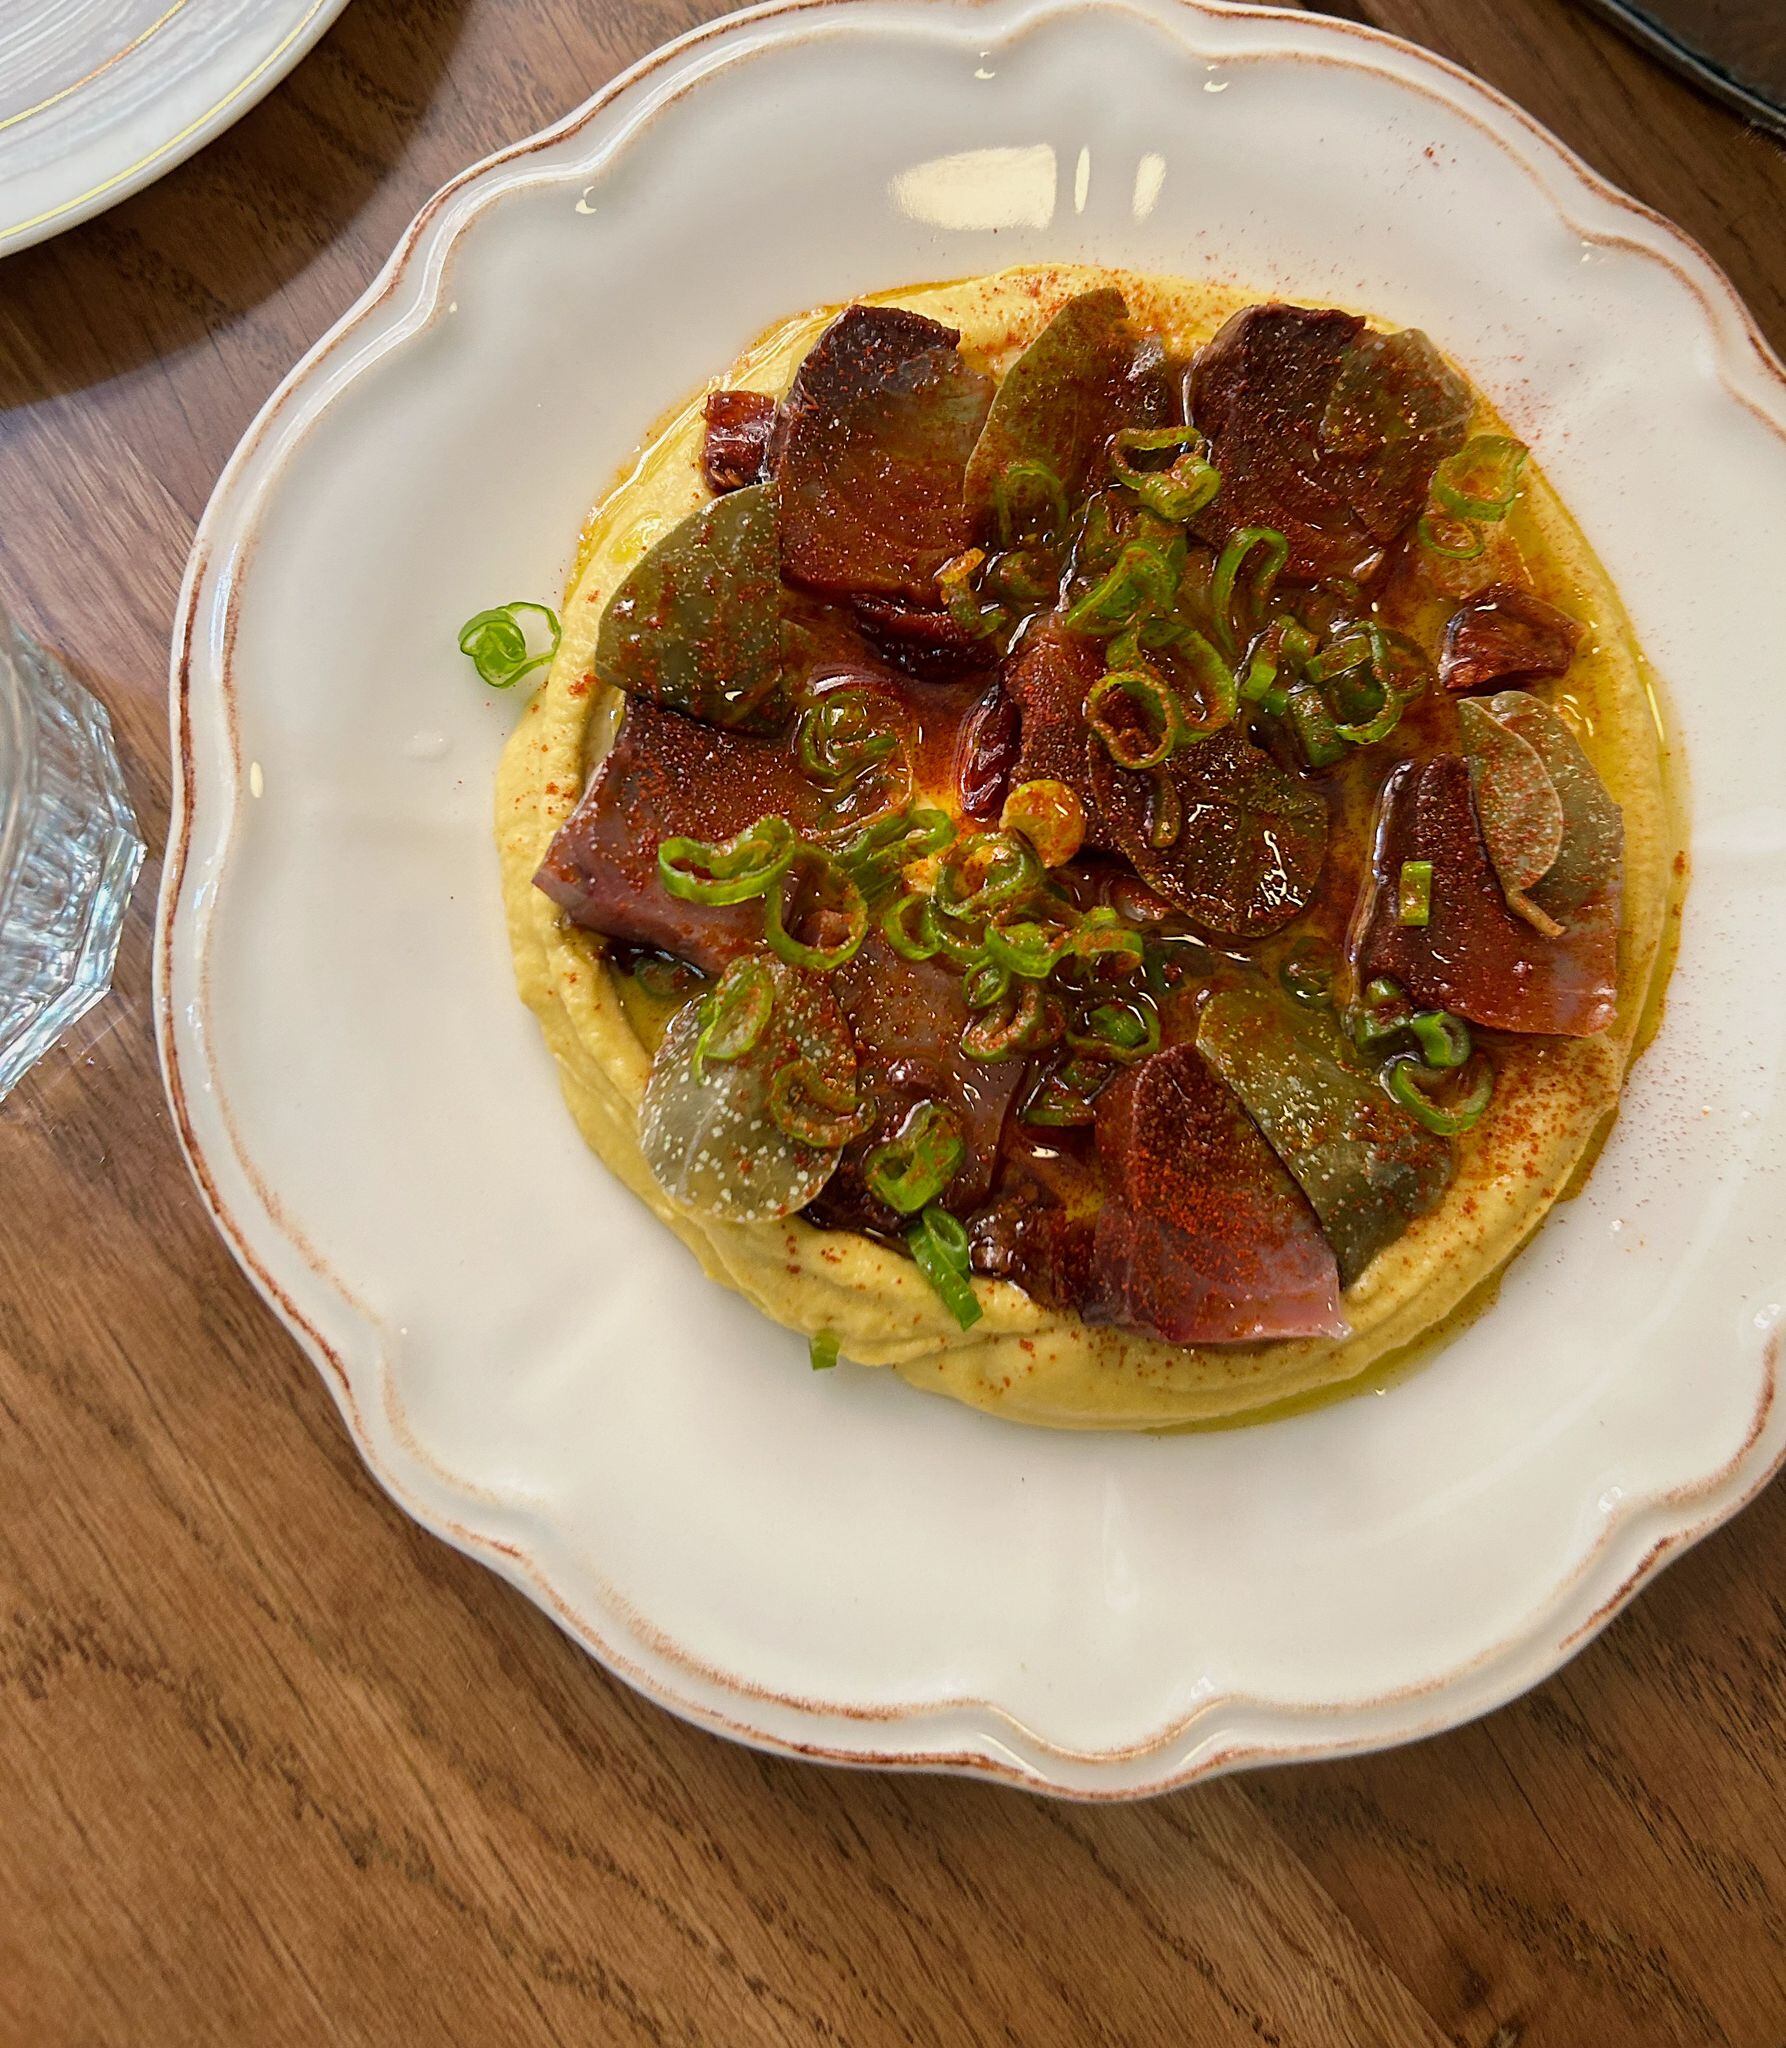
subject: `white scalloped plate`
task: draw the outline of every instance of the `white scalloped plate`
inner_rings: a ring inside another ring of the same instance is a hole
[[[88,218],[161,176],[242,116],[305,55],[346,4],[346,0],[8,0],[0,6],[0,258]]]
[[[1786,1454],[1786,1405],[1774,1401],[1786,1249],[1780,1080],[1786,1019],[1786,693],[1767,667],[1786,640],[1786,386],[1725,281],[1674,229],[1620,197],[1480,84],[1394,40],[1309,16],[1141,0],[994,0],[994,5],[781,5],[730,18],[651,57],[565,123],[469,172],[429,204],[372,290],[286,381],[226,470],[192,555],[173,664],[179,796],[158,940],[159,1014],[170,1095],[199,1181],[230,1246],[324,1372],[371,1468],[411,1514],[520,1584],[610,1667],[681,1714],[752,1742],[834,1760],[960,1768],[1084,1797],[1146,1793],[1245,1762],[1359,1750],[1458,1723],[1547,1675],[1670,1556],[1745,1502]],[[1394,1391],[1247,1431],[1159,1439],[1056,1436],[999,1424],[859,1368],[812,1375],[801,1344],[714,1286],[582,1148],[509,975],[489,832],[491,771],[515,705],[475,686],[452,641],[478,605],[557,589],[582,512],[652,420],[792,308],[1030,257],[1221,275],[1422,325],[1463,359],[1537,451],[1622,586],[1676,705],[1697,792],[1692,891],[1670,1010],[1586,1193],[1554,1215],[1485,1318]]]

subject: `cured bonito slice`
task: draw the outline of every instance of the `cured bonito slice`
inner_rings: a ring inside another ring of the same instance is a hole
[[[1452,1148],[1445,1139],[1427,1131],[1387,1098],[1374,1073],[1362,1065],[1330,1010],[1298,1009],[1263,986],[1217,991],[1199,1012],[1196,1045],[1238,1097],[1310,1202],[1336,1255],[1343,1284],[1350,1286],[1374,1256],[1438,1201],[1452,1174]]]
[[[1344,1334],[1337,1263],[1306,1200],[1228,1088],[1191,1045],[1164,1050],[1121,1077],[1098,1099],[1097,1150],[1105,1196],[1096,1224],[1091,1265],[1092,1297],[1078,1305],[1088,1322],[1110,1321],[1183,1345]]]
[[[1190,382],[1191,417],[1208,438],[1223,485],[1200,522],[1201,530],[1217,536],[1258,524],[1281,531],[1289,545],[1288,575],[1306,582],[1368,574],[1386,546],[1418,514],[1437,463],[1462,443],[1471,405],[1467,388],[1417,329],[1377,336],[1349,313],[1269,302],[1235,313],[1195,359]]]
[[[1404,763],[1392,773],[1379,796],[1372,869],[1362,891],[1349,946],[1359,984],[1381,977],[1393,979],[1418,1006],[1441,1008],[1490,1028],[1547,1035],[1586,1036],[1607,1028],[1615,1015],[1617,955],[1616,881],[1608,884],[1612,915],[1580,918],[1555,938],[1544,937],[1509,908],[1486,847],[1473,799],[1470,764],[1460,755],[1438,755],[1422,763]],[[1408,862],[1430,866],[1430,903],[1425,924],[1401,923],[1398,901],[1401,872]]]
[[[802,363],[783,407],[772,458],[782,571],[792,581],[830,595],[872,594],[930,607],[937,602],[936,572],[970,544],[971,527],[962,499],[964,473],[991,401],[992,383],[959,356],[957,332],[921,315],[895,308],[856,305],[835,320]]]
[[[763,907],[754,901],[723,905],[684,901],[665,890],[657,871],[657,848],[669,837],[728,838],[770,814],[782,815],[799,833],[820,822],[822,794],[798,769],[786,745],[713,729],[637,698],[630,700],[613,743],[576,809],[552,839],[534,882],[579,925],[613,939],[667,952],[710,972],[761,942]]]

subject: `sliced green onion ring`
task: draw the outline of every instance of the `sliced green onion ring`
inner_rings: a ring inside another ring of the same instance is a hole
[[[1067,629],[1102,636],[1110,635],[1129,625],[1145,608],[1169,609],[1175,593],[1178,576],[1164,555],[1145,542],[1126,543],[1114,566],[1070,605],[1061,622]]]
[[[1158,767],[1169,757],[1187,729],[1179,701],[1165,681],[1152,670],[1140,667],[1106,672],[1092,687],[1084,701],[1084,718],[1118,766],[1137,771]],[[1150,736],[1144,743],[1111,716],[1112,707],[1118,699],[1138,707]]]
[[[1419,1077],[1428,1071],[1415,1055],[1404,1055],[1388,1062],[1382,1071],[1383,1084],[1391,1097],[1429,1130],[1441,1136],[1459,1136],[1473,1129],[1486,1111],[1494,1094],[1495,1079],[1493,1069],[1485,1060],[1469,1090],[1447,1107],[1431,1100]]]
[[[1114,438],[1111,451],[1113,469],[1125,482],[1130,481],[1134,466],[1129,458],[1136,453],[1160,453],[1172,450],[1201,454],[1207,446],[1206,438],[1198,428],[1188,423],[1148,429],[1130,428],[1120,430]]]
[[[1191,628],[1182,637],[1176,648],[1177,658],[1186,666],[1195,682],[1202,705],[1201,717],[1184,721],[1187,735],[1193,737],[1205,736],[1231,724],[1238,712],[1240,698],[1237,679],[1218,649],[1205,636]]]
[[[906,1244],[920,1270],[964,1331],[980,1319],[982,1311],[970,1280],[971,1256],[966,1232],[959,1220],[935,1203],[928,1205],[907,1235]]]
[[[1094,1099],[1118,1070],[1115,1065],[1075,1055],[1041,1076],[1018,1112],[1020,1121],[1045,1127],[1064,1128],[1081,1127],[1095,1121]]]
[[[809,1340],[809,1361],[813,1371],[834,1369],[839,1359],[839,1338],[833,1330],[825,1329],[812,1334]]]
[[[780,816],[768,816],[741,830],[729,840],[710,842],[675,836],[660,843],[657,855],[658,876],[668,893],[682,900],[711,905],[728,905],[763,895],[785,874],[799,844],[791,826]]]
[[[895,887],[903,870],[911,863],[941,850],[954,838],[954,824],[945,812],[920,805],[896,809],[872,819],[839,846],[833,833],[825,843],[840,867],[865,890],[872,907],[878,908],[889,890]]]
[[[925,940],[955,966],[965,971],[983,964],[988,957],[981,926],[938,914],[935,898],[925,898],[919,928]]]
[[[707,1060],[729,1062],[743,1057],[759,1043],[770,1022],[774,1000],[774,976],[762,958],[748,954],[730,963],[713,989],[703,999],[703,1022],[689,1062],[695,1079],[700,1080]]]
[[[559,618],[548,606],[532,601],[518,600],[476,613],[461,626],[458,636],[459,651],[471,659],[481,680],[491,688],[506,689],[514,686],[525,675],[552,662],[562,637]],[[537,613],[544,619],[551,643],[539,654],[529,654],[525,632],[516,615],[526,612]]]
[[[1237,529],[1228,539],[1218,559],[1210,587],[1210,606],[1216,632],[1224,653],[1232,660],[1244,637],[1234,606],[1238,580],[1246,559],[1256,548],[1265,551],[1252,582],[1254,611],[1262,614],[1269,604],[1276,582],[1288,560],[1288,543],[1284,535],[1275,529],[1260,526]]]
[[[993,502],[1000,545],[1010,551],[1030,543],[1055,541],[1065,534],[1070,513],[1062,480],[1049,465],[1035,458],[1020,458],[1009,463],[994,483]]]
[[[772,950],[789,964],[827,971],[841,966],[854,956],[867,932],[870,912],[862,888],[829,853],[804,843],[797,847],[793,860],[778,871],[765,894],[765,939]],[[809,864],[817,867],[819,887],[842,899],[833,906],[846,920],[846,936],[833,947],[808,946],[787,930],[785,896],[790,875]]]
[[[1336,635],[1304,664],[1309,680],[1323,686],[1362,669],[1369,669],[1375,679],[1375,650],[1369,623],[1344,625],[1336,629]]]
[[[1342,743],[1360,747],[1370,745],[1388,737],[1398,724],[1408,699],[1391,691],[1386,693],[1381,707],[1370,719],[1356,723],[1340,723],[1335,729]]]
[[[1152,1001],[1144,996],[1130,996],[1119,1002],[1106,1002],[1091,1009],[1078,1029],[1069,1026],[1065,1041],[1074,1050],[1129,1065],[1158,1050],[1162,1038],[1159,1013]]]
[[[994,917],[986,926],[984,941],[986,956],[1013,976],[1037,981],[1045,979],[1074,947],[1074,928],[1048,925],[1032,919],[1007,920]]]
[[[881,916],[880,929],[893,950],[908,960],[921,961],[934,957],[939,949],[938,943],[924,931],[924,915],[928,898],[909,892],[900,896]]]
[[[1268,713],[1281,716],[1287,707],[1287,691],[1278,684],[1281,645],[1269,631],[1257,640],[1249,651],[1245,669],[1238,679],[1238,694],[1241,701],[1258,705]]]
[[[902,865],[940,852],[953,842],[956,832],[955,823],[948,813],[935,807],[920,805],[913,807],[907,815],[907,827],[900,840],[900,857]]]
[[[1287,693],[1287,716],[1310,768],[1318,770],[1333,766],[1345,756],[1345,745],[1318,688],[1314,683],[1305,681],[1292,687]]]
[[[1463,1067],[1470,1059],[1473,1047],[1471,1034],[1465,1019],[1443,1010],[1416,1012],[1408,1020],[1408,1028],[1416,1041],[1424,1064],[1436,1071],[1449,1071]]]
[[[1074,957],[1089,964],[1111,962],[1129,973],[1139,969],[1145,960],[1145,942],[1140,931],[1130,925],[1114,909],[1100,905],[1085,913],[1073,931],[1070,950]]]
[[[828,693],[809,704],[801,714],[796,731],[796,750],[801,769],[812,778],[828,784],[844,783],[895,752],[900,744],[897,733],[875,726],[867,698],[859,689],[843,688]]]
[[[791,1137],[821,1149],[840,1149],[862,1133],[867,1121],[867,1112],[859,1106],[854,1079],[843,1083],[822,1071],[813,1061],[797,1056],[776,1068],[768,1089],[768,1111],[779,1128]]]
[[[1433,879],[1433,864],[1429,861],[1403,860],[1399,872],[1397,890],[1397,921],[1400,926],[1411,928],[1425,927],[1430,923]]]
[[[958,1115],[949,1107],[932,1099],[916,1105],[895,1138],[872,1150],[864,1164],[864,1178],[872,1193],[889,1207],[904,1215],[916,1214],[939,1196],[959,1171],[966,1154]]]
[[[1180,992],[1193,980],[1204,981],[1210,976],[1212,961],[1208,948],[1199,940],[1187,934],[1174,934],[1146,940],[1143,973],[1144,986],[1157,1001]]]
[[[1324,702],[1337,709],[1336,735],[1346,745],[1367,746],[1390,736],[1407,708],[1426,690],[1431,670],[1417,644],[1370,619],[1337,628],[1333,640],[1305,666],[1308,679],[1322,688]]]
[[[991,959],[983,959],[968,969],[963,977],[962,996],[967,1007],[974,1010],[987,1009],[1002,1000],[1010,988],[1012,973],[1006,965]]]
[[[1205,458],[1206,438],[1193,426],[1153,429],[1125,429],[1118,432],[1111,445],[1111,465],[1117,475],[1158,517],[1181,525],[1210,502],[1220,489],[1221,475]],[[1166,469],[1144,469],[1132,459],[1137,454],[1159,452],[1172,449],[1181,451]]]
[[[1460,449],[1437,466],[1431,486],[1432,499],[1445,511],[1460,520],[1495,522],[1504,519],[1518,493],[1520,478],[1531,451],[1524,443],[1505,435],[1475,436]]]
[[[1362,999],[1350,1012],[1346,1021],[1354,1043],[1367,1054],[1402,1036],[1409,1026],[1410,1012],[1406,996],[1396,982],[1381,977],[1371,980],[1362,993]]]
[[[1036,1049],[1049,1038],[1053,1019],[1037,982],[1019,979],[995,1006],[976,1015],[964,1028],[960,1040],[962,1051],[975,1060],[989,1063]]]
[[[1013,832],[993,830],[967,834],[952,842],[939,863],[933,899],[939,911],[959,922],[988,916],[1002,908],[1019,906],[1033,896],[1043,884],[1043,870],[1038,854],[1025,838]]]
[[[1486,538],[1478,527],[1449,515],[1428,513],[1421,516],[1416,527],[1417,540],[1433,553],[1450,560],[1467,561],[1480,557],[1486,548]]]

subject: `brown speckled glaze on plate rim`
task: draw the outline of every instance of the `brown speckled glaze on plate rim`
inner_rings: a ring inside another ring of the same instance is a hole
[[[1592,1548],[1519,1631],[1464,1664],[1392,1693],[1309,1706],[1221,1693],[1137,1743],[1095,1752],[1058,1747],[991,1700],[963,1697],[885,1707],[774,1694],[690,1655],[603,1582],[601,1613],[572,1605],[529,1551],[422,1501],[379,1458],[344,1360],[301,1308],[223,1194],[192,1119],[172,1003],[174,927],[186,894],[197,799],[192,713],[201,600],[216,535],[247,463],[321,368],[393,302],[418,259],[439,255],[438,276],[420,319],[390,336],[393,346],[429,328],[444,302],[455,241],[476,214],[467,213],[437,252],[448,202],[503,166],[572,137],[675,61],[773,23],[784,40],[804,32],[803,18],[849,13],[852,0],[776,0],[698,29],[650,54],[561,122],[472,166],[429,199],[366,294],[288,375],[232,455],[198,531],[183,587],[172,655],[173,812],[155,942],[156,1026],[170,1104],[197,1185],[230,1251],[321,1370],[370,1470],[405,1513],[514,1582],[611,1671],[695,1724],[767,1749],[835,1763],[961,1772],[1081,1799],[1139,1798],[1248,1765],[1354,1753],[1435,1733],[1500,1704],[1543,1679],[1606,1625],[1654,1573],[1751,1501],[1786,1459],[1786,1450],[1758,1457],[1775,1404],[1782,1340],[1777,1328],[1763,1345],[1761,1383],[1750,1423],[1734,1456],[1692,1485],[1625,1502]],[[1510,101],[1450,62],[1370,27],[1278,9],[1174,0],[1179,16],[1292,24],[1333,51],[1222,52],[1224,64],[1317,63],[1375,71],[1378,49],[1415,62],[1422,80],[1390,72],[1398,87],[1422,91],[1493,140],[1584,242],[1627,249],[1667,269],[1692,292],[1718,342],[1718,379],[1767,431],[1786,442],[1786,376],[1726,278],[1678,227],[1609,184]],[[305,1240],[247,1154],[214,1070],[197,1077],[219,1105],[229,1144],[279,1243],[371,1327],[377,1322]],[[934,0],[902,10],[910,24],[971,18],[1004,44],[1077,6],[1029,6],[1009,27],[992,25],[1008,0]],[[237,578],[232,578],[215,677],[229,748],[231,805],[241,790],[234,667]],[[1576,222],[1544,173],[1545,166],[1631,218],[1634,232],[1622,235]],[[381,1361],[386,1418],[409,1453],[474,1507],[478,1489],[433,1462],[405,1425]],[[877,1729],[861,1741],[801,1739],[762,1721],[766,1704],[800,1718]],[[1779,410],[1768,410],[1730,379],[1728,357],[1739,349],[1777,390]],[[1200,1745],[1198,1727],[1255,1718],[1276,1726],[1270,1739]],[[1172,14],[1118,0],[1085,0],[1173,34]],[[207,919],[199,915],[199,1009],[208,1007]],[[937,1746],[924,1738],[944,1722],[966,1727],[966,1739]],[[1085,1772],[1152,1763],[1153,1768],[1102,1784]],[[256,545],[252,515],[237,546],[244,555]],[[1332,1725],[1341,1715],[1363,1725],[1343,1734]],[[1643,1525],[1670,1524],[1644,1541]]]

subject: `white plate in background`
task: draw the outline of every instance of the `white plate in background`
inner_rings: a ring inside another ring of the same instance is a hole
[[[347,0],[9,0],[0,7],[0,258],[88,218],[158,178],[238,119],[299,61],[339,13]]]

